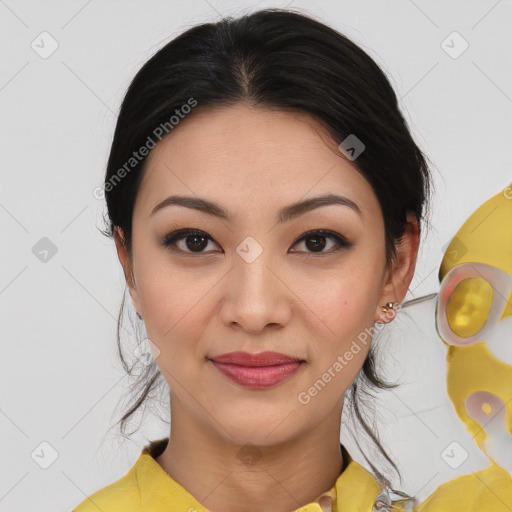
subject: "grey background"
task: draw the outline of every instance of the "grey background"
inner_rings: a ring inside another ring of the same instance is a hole
[[[139,433],[126,443],[107,431],[123,410],[117,408],[127,384],[116,355],[115,328],[124,282],[113,243],[100,234],[104,205],[92,192],[101,185],[118,109],[127,85],[141,65],[170,39],[192,25],[271,6],[284,7],[291,1],[264,2],[199,0],[179,1],[37,1],[0,0],[0,148],[2,156],[0,170],[0,313],[1,317],[0,402],[0,511],[68,511],[92,493],[121,477],[135,462],[145,441],[168,435],[168,426],[153,415],[147,416]],[[512,181],[511,127],[512,97],[512,7],[510,1],[319,1],[294,1],[290,3],[324,20],[360,44],[388,73],[417,142],[434,164],[435,195],[431,229],[425,235],[409,299],[438,291],[437,270],[447,243],[473,210]],[[454,438],[472,445],[443,394],[444,350],[435,339],[432,323],[433,302],[427,301],[411,309],[411,321],[405,316],[388,330],[386,353],[395,354],[389,369],[411,384],[379,401],[384,445],[399,459],[406,478],[404,490],[424,498],[441,482],[468,471],[448,469],[438,455]],[[458,58],[450,57],[442,43],[455,30],[470,44]],[[46,236],[57,250],[43,263],[32,250]],[[45,59],[30,45],[43,49],[57,41],[57,50]],[[477,467],[487,467],[485,459],[472,446],[471,459]],[[358,462],[365,464],[348,438],[345,443]],[[54,452],[58,458],[45,470],[41,466]]]

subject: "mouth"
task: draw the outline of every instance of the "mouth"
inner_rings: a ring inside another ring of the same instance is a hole
[[[242,351],[226,353],[206,359],[224,376],[241,386],[253,389],[263,389],[275,386],[291,378],[303,367],[306,361],[299,357],[276,352],[268,351],[256,353],[243,352]]]
[[[209,360],[220,373],[232,381],[243,387],[254,389],[265,389],[273,387],[290,379],[302,368],[305,362],[298,360],[290,361],[279,364],[264,366],[251,366],[219,362],[211,359]]]

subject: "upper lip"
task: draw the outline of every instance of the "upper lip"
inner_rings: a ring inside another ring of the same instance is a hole
[[[281,353],[268,351],[255,354],[250,353],[237,351],[239,352],[231,352],[209,358],[216,362],[233,364],[243,366],[253,366],[257,367],[262,366],[269,366],[295,362],[303,362],[303,360],[298,357],[285,355]]]

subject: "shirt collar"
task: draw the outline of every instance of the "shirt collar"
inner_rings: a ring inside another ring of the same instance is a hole
[[[184,488],[169,476],[155,460],[164,450],[169,440],[168,437],[150,443],[144,447],[134,467],[139,487],[143,512],[158,512],[169,511],[169,503],[172,503],[175,510],[195,510],[199,512],[210,512],[205,508]],[[364,468],[351,458],[344,446],[340,444],[344,461],[344,469],[333,487],[328,491],[321,494],[316,500],[297,509],[293,512],[331,512],[330,507],[332,502],[332,512],[371,512],[375,499],[382,489],[376,479]]]

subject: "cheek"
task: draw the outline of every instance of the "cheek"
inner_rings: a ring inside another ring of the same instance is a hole
[[[173,340],[188,321],[187,312],[194,308],[191,302],[198,301],[190,287],[190,279],[187,284],[182,273],[173,270],[159,250],[140,251],[137,255],[135,273],[139,297],[144,313],[144,322],[148,336],[158,347],[162,354],[168,344],[165,340]]]
[[[137,286],[144,313],[144,324],[149,339],[155,344],[160,352],[156,363],[168,372],[161,371],[167,380],[174,375],[178,376],[184,371],[194,371],[190,365],[196,364],[200,366],[205,355],[204,348],[200,343],[210,315],[208,307],[211,306],[208,293],[215,285],[219,278],[217,274],[205,275],[201,267],[184,269],[171,265],[165,251],[156,251],[152,252],[148,251],[138,256],[136,272]]]
[[[316,372],[322,373],[328,371],[337,375],[343,375],[342,379],[335,379],[341,389],[350,383],[360,370],[369,351],[373,333],[375,309],[379,290],[378,277],[367,271],[369,263],[362,265],[358,263],[331,273],[320,279],[319,276],[302,280],[297,294],[303,301],[306,335],[310,340],[303,340],[309,344],[309,354],[312,361],[316,361]]]
[[[187,287],[181,288],[181,282],[167,277],[160,277],[156,279],[146,281],[142,289],[145,314],[144,321],[148,338],[158,347],[158,355],[156,362],[163,376],[171,389],[176,390],[182,386],[187,376],[199,371],[203,355],[200,351],[199,341],[203,327],[200,323],[201,308],[197,306],[199,300],[196,293],[190,292]]]
[[[201,301],[205,301],[204,295],[207,292],[191,288],[190,283],[186,284],[177,279],[164,276],[156,276],[156,278],[146,281],[140,286],[143,305],[145,313],[144,319],[149,338],[153,337],[156,344],[168,345],[175,340],[181,341],[198,330],[199,326],[198,322],[202,315]]]
[[[338,337],[353,333],[354,329],[365,327],[374,323],[375,308],[379,293],[379,276],[368,271],[369,266],[354,265],[349,268],[341,268],[337,271],[333,271],[323,275],[310,275],[307,279],[303,279],[297,292],[298,297],[302,299],[305,307],[311,309],[311,321],[317,321],[323,333]]]
[[[155,242],[149,239],[139,239],[139,244],[134,247],[135,274],[138,293],[144,312],[144,319],[146,326],[150,326],[157,333],[165,333],[172,329],[186,313],[188,299],[192,294],[190,284],[198,281],[192,276],[174,267],[166,250],[160,247],[155,247]]]

